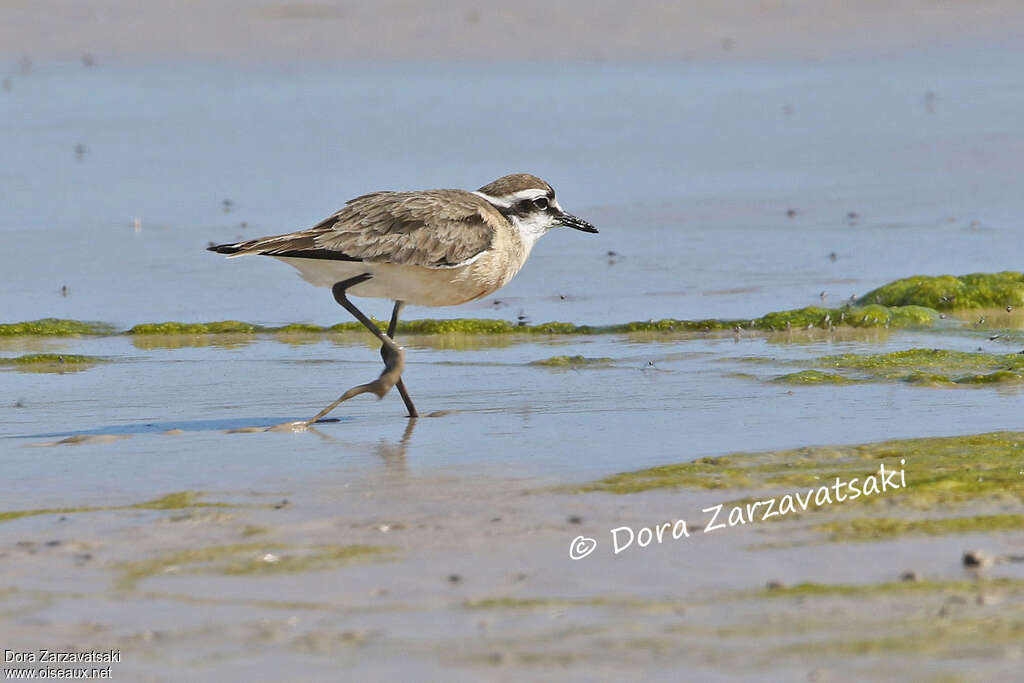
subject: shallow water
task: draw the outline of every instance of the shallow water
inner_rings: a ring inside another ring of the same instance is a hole
[[[5,406],[2,438],[15,483],[30,484],[35,500],[59,500],[70,479],[106,500],[123,486],[119,481],[103,484],[127,457],[147,475],[133,486],[129,498],[175,490],[236,489],[336,466],[361,471],[388,468],[389,460],[380,453],[401,450],[405,469],[427,471],[494,465],[505,472],[573,480],[729,452],[987,431],[1019,426],[1020,391],[1017,387],[938,389],[902,383],[873,383],[851,386],[794,387],[766,381],[793,370],[789,363],[836,353],[942,347],[973,351],[981,343],[994,350],[984,331],[952,337],[941,333],[869,331],[833,339],[821,332],[818,338],[664,336],[657,340],[613,335],[525,340],[452,349],[423,338],[409,337],[406,379],[421,412],[454,411],[446,416],[420,419],[408,433],[399,397],[358,397],[334,412],[340,422],[323,424],[306,434],[223,434],[230,428],[272,425],[308,417],[350,385],[371,379],[380,371],[375,351],[354,335],[297,345],[266,337],[202,346],[138,348],[147,338],[112,337],[48,342],[49,349],[119,359],[71,375],[3,371],[4,385],[20,407]],[[11,447],[52,441],[78,434],[130,434],[121,442],[75,446],[73,455]],[[561,353],[613,359],[607,366],[560,369],[530,364]],[[48,479],[52,456],[61,458],[62,476]],[[776,360],[751,364],[751,358]]]
[[[0,182],[8,189],[0,213],[0,231],[23,258],[7,260],[0,308],[6,321],[48,316],[106,320],[127,326],[145,321],[233,319],[273,323],[346,319],[327,292],[311,289],[286,265],[258,257],[228,262],[203,250],[207,244],[307,228],[362,192],[384,188],[477,187],[504,173],[529,169],[554,183],[564,206],[599,225],[599,236],[561,230],[543,239],[520,276],[494,297],[456,309],[408,309],[408,317],[479,316],[600,323],[649,318],[743,317],[820,302],[821,293],[833,304],[899,276],[1018,269],[1024,250],[1016,235],[1024,205],[1015,183],[1022,146],[1020,107],[1024,52],[945,52],[877,61],[521,65],[267,66],[240,67],[212,63],[118,64],[40,63],[28,74],[12,74],[12,91],[0,94]],[[383,316],[387,306],[369,302],[371,311]]]
[[[1,99],[4,184],[12,188],[0,212],[0,231],[20,256],[6,261],[0,308],[9,321],[51,316],[102,320],[125,326],[147,321],[236,319],[272,324],[345,320],[326,291],[310,288],[282,263],[256,258],[226,261],[202,250],[206,243],[305,227],[362,191],[386,187],[475,186],[507,171],[528,169],[553,180],[565,206],[600,225],[600,236],[561,231],[542,240],[520,277],[489,299],[455,309],[408,308],[406,317],[467,316],[601,323],[664,317],[737,317],[825,302],[832,305],[899,276],[1018,268],[1024,253],[1018,234],[1024,201],[1012,187],[1020,152],[1024,54],[993,51],[826,63],[715,63],[458,66],[233,66],[211,63],[81,65],[51,61],[17,77]],[[914,345],[994,346],[970,330],[960,340],[904,332],[839,343],[778,344],[773,340],[603,337],[530,340],[441,338],[440,348],[418,348],[426,340],[410,338],[408,381],[424,410],[455,410],[451,416],[418,424],[408,449],[412,466],[498,461],[561,477],[580,477],[735,450],[1013,427],[1013,401],[993,390],[956,392],[883,385],[789,389],[727,375],[751,370],[716,361],[729,357],[907,348]],[[357,335],[338,344],[316,337],[291,345],[261,338],[210,338],[212,346],[175,348],[182,340],[136,337],[29,343],[25,346],[112,357],[120,361],[70,376],[5,373],[4,435],[132,433],[133,439],[100,447],[103,452],[200,453],[214,446],[249,456],[265,444],[270,475],[280,446],[336,457],[338,442],[365,445],[403,432],[400,404],[361,397],[338,413],[345,422],[323,426],[324,436],[220,436],[218,429],[302,418],[349,386],[377,374],[376,354]],[[612,357],[613,367],[558,371],[525,365],[558,354]],[[154,488],[208,486],[178,467],[150,480]],[[387,304],[370,300],[365,308],[383,317]],[[153,433],[174,428],[187,433],[173,438]]]
[[[258,258],[227,261],[202,250],[206,243],[305,227],[361,192],[385,187],[476,186],[504,172],[528,169],[552,180],[565,206],[601,226],[600,236],[561,230],[541,241],[521,275],[489,300],[451,309],[408,308],[406,317],[471,316],[600,324],[661,317],[737,317],[825,302],[833,305],[899,276],[1019,268],[1024,252],[1019,233],[1024,200],[1014,185],[1021,149],[1024,53],[993,50],[830,62],[573,64],[561,65],[240,66],[195,62],[169,64],[45,62],[12,77],[12,89],[0,96],[2,183],[10,189],[0,210],[0,230],[17,257],[5,259],[0,308],[6,321],[52,316],[109,321],[123,327],[146,321],[235,319],[272,324],[346,320],[326,291],[310,288],[282,263]],[[847,387],[783,387],[731,374],[772,372],[729,360],[746,356],[811,357],[834,352],[934,346],[1007,351],[1006,342],[967,327],[955,333],[872,333],[829,339],[646,337],[506,338],[410,338],[407,380],[422,409],[456,412],[419,423],[405,445],[409,468],[481,464],[569,480],[732,451],[1018,427],[1017,393],[990,389],[954,391],[882,384]],[[77,448],[117,460],[132,452],[152,491],[232,486],[323,462],[378,467],[377,445],[394,447],[406,426],[398,400],[355,399],[316,435],[222,435],[221,430],[304,418],[349,386],[375,377],[379,363],[367,337],[225,337],[6,341],[3,354],[52,350],[110,357],[119,361],[72,374],[45,375],[3,371],[2,446],[37,496],[59,498],[67,478],[43,478],[49,460],[15,445],[78,434],[132,434],[132,439]],[[614,358],[611,368],[552,370],[527,364],[559,354]],[[63,465],[105,497],[107,469],[91,458],[72,457]],[[212,451],[224,469],[214,474],[191,465]],[[367,311],[386,316],[386,303],[369,301]]]

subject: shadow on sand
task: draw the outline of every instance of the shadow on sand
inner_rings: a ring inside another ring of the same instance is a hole
[[[93,429],[5,436],[0,438],[7,439],[25,439],[100,436],[121,436],[183,432],[222,431],[237,430],[249,428],[268,428],[284,423],[295,421],[302,418],[288,417],[244,417],[228,419],[133,423],[98,427]],[[351,420],[353,418],[326,418],[316,424],[334,423]]]

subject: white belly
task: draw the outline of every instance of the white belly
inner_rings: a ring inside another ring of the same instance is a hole
[[[444,306],[460,304],[489,294],[505,283],[489,282],[475,276],[472,265],[455,268],[430,268],[322,259],[275,257],[297,269],[303,279],[315,286],[330,287],[339,282],[366,273],[372,274],[372,279],[350,288],[349,293],[357,297],[384,298],[422,306]]]

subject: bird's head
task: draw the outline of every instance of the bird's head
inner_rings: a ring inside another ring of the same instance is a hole
[[[525,235],[534,240],[551,228],[563,226],[590,233],[599,232],[592,224],[563,210],[557,200],[554,189],[545,181],[533,175],[527,174],[513,174],[504,176],[482,187],[474,193],[488,201]]]

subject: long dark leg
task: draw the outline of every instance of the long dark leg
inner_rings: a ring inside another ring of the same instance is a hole
[[[408,417],[413,418],[418,417],[418,413],[412,401],[401,377],[396,381],[396,386],[402,398],[408,412]],[[395,301],[391,319],[388,327],[387,336],[394,340],[398,322],[399,315],[405,304],[401,301]],[[385,346],[381,347],[381,356],[387,364],[389,352]]]
[[[335,401],[306,422],[307,427],[325,416],[343,402],[362,393],[373,393],[381,399],[399,381],[404,367],[404,349],[399,347],[353,304],[346,298],[346,289],[366,281],[373,276],[367,273],[335,284],[332,289],[336,301],[358,320],[383,343],[382,354],[385,361],[385,368],[377,379],[372,382],[352,387]]]

